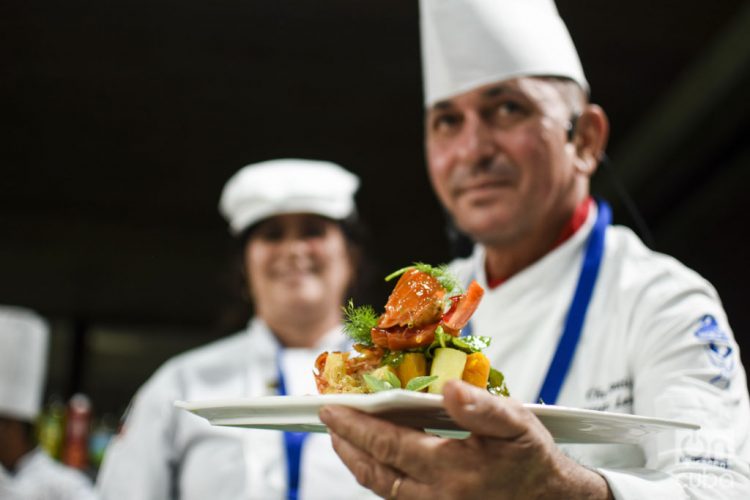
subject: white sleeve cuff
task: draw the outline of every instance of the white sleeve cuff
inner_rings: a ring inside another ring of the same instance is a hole
[[[684,489],[680,485],[672,476],[661,471],[637,468],[620,469],[610,468],[599,468],[595,470],[605,478],[616,500],[638,500],[646,498],[661,498],[678,499],[686,497]]]

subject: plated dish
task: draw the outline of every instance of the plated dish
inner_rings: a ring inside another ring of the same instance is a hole
[[[242,399],[186,402],[178,401],[175,405],[206,419],[213,425],[291,431],[326,432],[326,428],[318,418],[319,409],[325,405],[343,405],[371,414],[398,424],[422,429],[442,436],[459,438],[467,436],[467,432],[459,428],[442,408],[442,396],[418,392],[397,389],[371,394],[331,394],[303,396],[270,396]],[[649,435],[675,429],[696,430],[699,426],[686,422],[633,415],[537,404],[525,404],[527,408],[539,418],[558,443],[613,443],[636,444]]]
[[[446,266],[434,266],[423,263],[416,263],[391,273],[385,280],[390,281],[399,278],[384,307],[383,313],[379,314],[369,305],[355,307],[351,299],[345,309],[344,331],[354,343],[354,352],[323,352],[316,360],[314,372],[317,387],[320,394],[361,393],[374,393],[396,389],[403,389],[441,394],[443,385],[450,380],[461,380],[500,396],[510,395],[502,373],[490,365],[490,361],[482,351],[490,346],[490,337],[467,335],[464,330],[481,301],[484,291],[475,280],[464,290],[454,276],[449,273]]]

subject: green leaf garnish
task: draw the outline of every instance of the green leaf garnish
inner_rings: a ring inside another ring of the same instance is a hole
[[[404,356],[404,351],[390,351],[386,353],[382,360],[382,365],[398,366],[403,362]]]
[[[343,327],[344,333],[356,343],[362,344],[368,346],[373,346],[371,334],[372,328],[376,326],[378,322],[378,315],[371,306],[367,305],[355,307],[351,298],[347,304],[343,309],[345,319]]]
[[[452,337],[452,343],[454,347],[470,354],[476,352],[481,352],[488,348],[491,342],[491,337],[485,336],[465,336],[463,337]]]
[[[504,375],[499,371],[493,368],[490,368],[490,373],[487,386],[487,390],[494,395],[498,395],[507,397],[509,396],[509,392],[506,385],[504,381]]]
[[[425,349],[424,353],[428,359],[432,359],[434,350],[440,347],[450,347],[470,354],[476,352],[481,352],[488,348],[491,342],[491,337],[483,336],[471,336],[455,337],[445,332],[439,325],[435,332],[435,340]]]
[[[386,370],[385,372],[386,382],[392,386],[394,388],[401,388],[401,382],[397,375],[391,371],[390,370]]]
[[[393,387],[387,382],[369,374],[363,374],[363,379],[369,390],[374,393],[393,389]]]
[[[363,374],[363,380],[372,393],[401,388],[401,384],[399,378],[391,371],[387,369],[385,370],[378,369],[378,371],[372,373],[377,373],[377,375],[373,374]],[[381,379],[378,375],[385,377]]]
[[[421,376],[410,379],[405,388],[406,390],[415,391],[419,391],[427,387],[431,384],[438,379],[438,376]]]
[[[412,269],[416,269],[422,272],[433,276],[447,292],[449,296],[464,293],[456,277],[449,272],[447,265],[432,266],[426,263],[416,262],[412,266],[408,266],[395,271],[386,277],[384,281],[390,281],[399,276]]]

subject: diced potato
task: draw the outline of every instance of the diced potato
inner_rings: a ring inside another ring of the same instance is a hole
[[[336,385],[343,379],[346,374],[346,361],[350,353],[334,352],[330,352],[327,357],[323,375],[324,379],[328,381],[329,384]]]
[[[483,354],[478,352],[468,355],[461,379],[468,383],[481,388],[486,388],[490,372],[490,363],[487,357]]]
[[[403,356],[403,360],[398,366],[396,371],[401,383],[402,387],[405,387],[411,379],[421,376],[426,376],[426,359],[423,353],[405,353]]]
[[[466,360],[467,354],[456,349],[450,348],[439,348],[434,350],[434,358],[432,364],[430,375],[439,377],[429,387],[428,393],[441,394],[444,384],[449,380],[461,380]]]

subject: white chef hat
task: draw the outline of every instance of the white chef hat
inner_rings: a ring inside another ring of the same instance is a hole
[[[219,204],[220,211],[229,223],[231,232],[236,235],[263,219],[277,215],[292,213],[309,213],[323,216],[336,220],[342,220],[355,213],[354,195],[359,185],[359,178],[336,164],[329,162],[300,159],[278,159],[247,165],[231,177],[224,187]]]
[[[48,327],[46,322],[37,314],[29,310],[12,306],[0,306],[0,415],[26,421],[33,421],[39,413],[45,380],[48,337]]]
[[[589,90],[576,50],[564,23],[560,17],[553,0],[420,0],[423,78],[425,105],[429,107],[438,101],[458,95],[480,86],[520,76],[552,76],[570,78],[579,84],[585,91]]]

